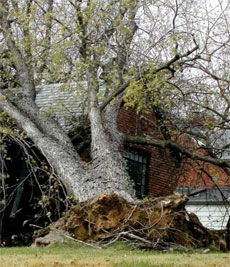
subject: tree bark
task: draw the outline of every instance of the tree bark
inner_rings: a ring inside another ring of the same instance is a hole
[[[134,200],[134,193],[133,186],[131,182],[128,174],[125,168],[123,161],[122,156],[119,150],[119,142],[117,142],[117,139],[113,139],[108,131],[106,131],[105,124],[102,118],[102,114],[97,98],[98,87],[96,75],[92,69],[88,74],[88,88],[89,92],[88,96],[89,102],[89,116],[91,127],[91,156],[92,160],[91,169],[93,180],[96,187],[93,186],[93,190],[97,191],[97,194],[105,192],[106,193],[111,193],[113,192],[123,197],[129,201]],[[116,120],[114,127],[116,127]]]

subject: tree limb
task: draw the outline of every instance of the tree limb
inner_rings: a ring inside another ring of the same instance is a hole
[[[197,44],[192,48],[194,49],[189,50],[185,53],[181,55],[177,54],[170,60],[166,63],[161,65],[160,67],[156,68],[152,74],[153,75],[154,75],[163,70],[168,70],[174,73],[176,71],[171,68],[171,65],[183,58],[188,56],[198,49],[199,49],[199,46]],[[105,110],[104,109],[113,99],[126,90],[132,80],[139,80],[141,79],[140,74],[138,77],[134,77],[125,82],[117,88],[114,93],[113,93],[100,105],[101,110]],[[142,76],[148,72],[150,70],[144,71],[141,76]],[[195,43],[195,40],[194,41]]]
[[[215,159],[207,156],[203,156],[199,154],[196,154],[191,152],[185,148],[170,140],[161,140],[155,139],[151,137],[135,136],[124,136],[124,141],[128,143],[143,144],[155,146],[155,147],[166,148],[172,149],[177,151],[183,155],[193,160],[198,160],[212,164],[222,168],[230,168],[230,164],[227,160],[219,159]]]
[[[116,97],[120,94],[125,91],[125,90],[129,85],[132,79],[129,79],[129,80],[125,82],[116,89],[118,90],[116,90],[109,96],[108,97],[100,106],[101,111],[103,111],[106,106]]]
[[[20,83],[23,88],[23,95],[33,100],[35,100],[35,87],[33,81],[31,77],[30,71],[27,65],[25,57],[23,56],[21,52],[16,45],[13,39],[12,35],[12,31],[10,22],[8,19],[9,11],[9,7],[7,1],[3,0],[0,0],[0,25],[3,32],[4,38],[5,39],[10,51],[12,54],[12,58],[16,68],[19,80]]]

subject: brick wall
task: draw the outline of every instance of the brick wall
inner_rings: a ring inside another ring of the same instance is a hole
[[[191,160],[186,159],[188,160],[186,162],[182,163],[180,172],[178,174],[178,187],[214,187],[216,183],[219,187],[230,186],[230,182],[229,175],[222,169],[216,166],[211,164],[198,161],[199,162],[194,162]]]
[[[168,150],[157,148],[151,146],[145,145],[132,145],[132,147],[143,150],[149,153],[150,156],[149,161],[148,175],[147,186],[147,191],[149,195],[156,196],[161,196],[171,194],[176,186],[176,182],[175,179],[177,171],[175,166],[174,161],[171,157]],[[146,118],[140,118],[133,109],[122,106],[119,113],[118,118],[118,130],[126,134],[133,135],[138,135],[147,134],[154,137],[159,137],[159,130],[156,124],[156,120],[154,116],[149,114],[144,116]]]
[[[230,177],[223,169],[216,166],[212,164],[200,161],[194,161],[190,159],[185,159],[182,163],[179,171],[178,172],[178,187],[214,187],[216,183],[219,187],[230,186]],[[182,135],[179,140],[177,140],[180,144],[186,148],[194,153],[198,153],[201,155],[207,156],[205,150],[201,149],[197,150],[197,146],[195,141],[188,137],[189,136]]]

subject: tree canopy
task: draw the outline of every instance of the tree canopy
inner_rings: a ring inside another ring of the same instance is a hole
[[[63,179],[82,200],[103,191],[114,191],[130,200],[132,193],[128,194],[126,174],[118,154],[122,136],[116,129],[117,112],[121,98],[130,106],[135,107],[139,113],[159,110],[163,117],[161,124],[167,126],[171,136],[179,139],[180,135],[189,135],[196,143],[196,148],[203,148],[206,152],[205,156],[194,155],[193,151],[165,137],[163,132],[161,141],[145,138],[126,138],[130,142],[144,142],[163,147],[171,147],[186,157],[200,160],[215,164],[227,170],[230,166],[227,160],[230,141],[229,136],[229,111],[230,107],[229,94],[229,46],[230,42],[229,25],[229,1],[219,1],[155,0],[105,0],[101,1],[87,0],[58,1],[54,0],[0,0],[0,89],[0,107],[11,116],[40,149],[57,172]],[[90,168],[90,174],[86,175],[86,168],[75,151],[68,136],[51,117],[45,116],[35,103],[36,93],[36,86],[44,86],[55,83],[76,83],[74,90],[79,90],[77,83],[87,81],[83,90],[86,97],[83,104],[89,117],[91,132],[91,154],[93,163]],[[121,179],[106,188],[104,182],[97,186],[98,177],[112,180],[119,175]],[[94,177],[94,185],[87,185],[90,177]],[[113,166],[114,170],[109,172],[107,166]],[[105,90],[100,90],[101,85]]]

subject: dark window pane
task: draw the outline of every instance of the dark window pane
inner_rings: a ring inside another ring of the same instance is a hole
[[[145,152],[140,150],[136,150],[132,148],[128,147],[126,147],[124,152],[124,156],[127,170],[132,180],[133,179],[135,183],[135,188],[137,197],[143,197],[145,193],[146,189],[146,184],[147,168],[147,164],[149,155]]]

